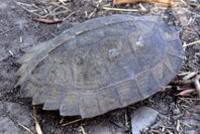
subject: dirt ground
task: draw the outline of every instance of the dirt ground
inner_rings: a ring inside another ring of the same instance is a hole
[[[139,15],[150,14],[159,15],[170,25],[175,25],[182,28],[181,34],[181,38],[184,45],[196,41],[200,39],[200,5],[198,0],[180,0],[177,5],[170,8],[166,8],[162,6],[154,4],[137,4],[133,5],[129,4],[117,6],[112,5],[110,0],[67,0],[63,3],[60,3],[56,0],[49,0],[55,4],[50,4],[48,0],[38,1],[40,0],[0,0],[0,86],[0,124],[3,125],[0,129],[0,134],[23,134],[36,133],[34,117],[33,111],[37,112],[36,116],[44,134],[80,134],[78,133],[96,134],[105,133],[120,134],[131,133],[130,116],[138,107],[147,106],[159,111],[160,115],[154,124],[142,133],[152,133],[156,134],[160,133],[177,134],[200,134],[200,100],[195,94],[187,97],[177,96],[180,88],[184,87],[184,85],[175,84],[171,84],[164,92],[160,92],[148,99],[123,109],[119,109],[97,117],[92,119],[81,120],[77,117],[60,117],[57,112],[51,112],[43,111],[38,107],[34,110],[31,104],[31,100],[20,98],[19,93],[19,89],[14,88],[17,78],[15,74],[20,65],[16,63],[16,60],[24,54],[29,48],[54,37],[60,33],[76,24],[95,17],[113,14],[126,14]],[[185,48],[187,58],[181,72],[189,72],[200,71],[200,45],[195,44]],[[40,17],[50,19],[60,19],[65,20],[61,23],[57,24],[44,24],[33,20],[33,18],[42,18]],[[134,11],[114,11],[110,9],[104,10],[105,6],[123,9],[134,9]],[[177,80],[182,80],[178,76]],[[192,83],[190,88],[194,88]]]

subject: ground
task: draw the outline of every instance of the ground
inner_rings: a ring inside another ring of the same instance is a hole
[[[154,124],[147,129],[145,129],[143,133],[165,133],[198,134],[200,131],[200,99],[194,95],[187,97],[177,96],[178,92],[178,89],[182,87],[177,84],[172,84],[162,92],[160,92],[149,98],[143,101],[123,109],[118,109],[92,119],[83,120],[73,117],[60,117],[57,112],[52,112],[42,111],[40,107],[37,107],[34,111],[30,101],[31,100],[20,98],[19,93],[19,89],[14,87],[18,77],[15,74],[20,65],[16,63],[16,60],[24,54],[27,50],[41,42],[45,41],[54,37],[63,31],[75,25],[76,24],[95,17],[119,13],[124,14],[140,15],[149,14],[159,15],[170,25],[176,25],[182,29],[180,32],[183,45],[199,40],[200,36],[200,10],[199,1],[195,0],[183,0],[178,2],[172,7],[167,8],[159,5],[151,4],[129,4],[118,6],[112,6],[111,1],[101,0],[75,0],[65,0],[65,3],[58,5],[58,0],[49,0],[55,4],[50,4],[48,0],[38,1],[40,0],[0,0],[0,84],[0,124],[3,125],[0,129],[0,133],[5,134],[16,134],[36,133],[34,116],[35,118],[36,116],[39,123],[44,134],[71,134],[85,133],[89,134],[102,133],[131,133],[131,114],[138,108],[142,106],[147,106],[152,108],[159,112],[159,116]],[[186,54],[186,59],[181,72],[198,72],[200,69],[200,45],[195,44],[185,48]],[[36,18],[41,18],[41,17],[49,19],[63,19],[64,21],[58,24],[44,24],[33,20]],[[113,7],[122,9],[136,9],[133,11],[113,11],[113,9],[105,10],[105,6]],[[36,115],[32,112],[36,111]],[[177,77],[178,80],[182,78]],[[194,88],[192,85],[190,88]]]

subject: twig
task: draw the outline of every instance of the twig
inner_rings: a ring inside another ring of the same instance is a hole
[[[63,19],[63,21],[67,20],[67,19],[76,13],[77,12],[71,12],[68,16]]]
[[[0,35],[3,35],[7,33],[12,31],[12,29],[13,31],[15,27],[14,27],[10,28],[10,29],[6,31],[0,32]]]
[[[34,21],[46,24],[56,24],[64,22],[62,21],[64,20],[58,20],[60,19],[55,20],[47,19],[37,18],[33,18],[33,22]]]
[[[59,5],[59,4],[55,2],[51,2],[50,4],[51,4],[64,9],[67,10],[71,11],[69,8],[63,5]],[[62,4],[63,4],[63,3],[62,2]]]
[[[199,79],[200,81],[200,75],[197,75],[194,81],[196,89],[197,92],[199,97],[200,97],[200,84]]]
[[[183,45],[184,48],[197,44],[200,44],[200,40],[199,40],[186,44]]]
[[[14,56],[14,53],[10,50],[8,50],[9,54],[12,56]]]
[[[16,4],[26,11],[34,15],[39,17],[43,17],[43,16],[36,13],[30,10],[23,6],[23,5],[30,6],[28,7],[32,6],[25,3],[19,2],[15,2]]]
[[[185,76],[193,72],[181,72],[177,75],[180,76]]]
[[[194,77],[196,77],[194,76],[198,73],[196,72],[191,72],[182,78],[184,79],[182,80],[188,80]]]
[[[171,130],[167,129],[165,130],[170,134],[174,134]]]
[[[189,85],[193,83],[193,80],[178,80],[170,82],[170,85],[181,86],[185,85]]]
[[[189,2],[186,3],[192,6],[194,6],[198,8],[200,7],[200,4]]]
[[[63,124],[61,125],[64,126],[65,126],[73,124],[78,122],[82,120],[83,119],[76,119],[78,120],[74,120],[70,122]]]
[[[59,122],[59,124],[62,124],[64,120],[64,117],[62,117]]]
[[[111,120],[109,122],[113,124],[117,127],[119,128],[123,128],[123,126],[118,123],[115,122]]]
[[[177,120],[176,126],[176,130],[179,132],[181,127],[180,122],[180,120]]]
[[[119,8],[115,8],[103,6],[104,11],[105,10],[118,11],[131,12],[137,12],[141,10],[135,9],[129,9]]]
[[[178,92],[178,96],[191,96],[189,95],[195,91],[195,89],[187,89],[185,90],[184,90],[179,93]]]
[[[34,134],[29,128],[19,123],[18,125],[24,129],[31,134]]]
[[[26,3],[20,2],[14,2],[18,5],[23,6],[32,7],[32,5]]]
[[[64,14],[70,12],[65,10],[63,11],[56,12],[49,14],[47,14],[41,17],[45,18],[49,16],[56,16],[62,14]]]
[[[33,117],[35,121],[35,125],[36,133],[39,134],[43,134],[42,130],[39,123],[37,119],[36,110],[34,106],[33,108]]]
[[[150,128],[149,133],[157,134],[160,134],[160,131],[158,130],[151,129]]]
[[[133,4],[141,2],[152,3],[156,3],[161,4],[165,6],[172,6],[173,5],[173,1],[171,0],[113,0],[113,4]]]
[[[129,128],[128,115],[127,111],[128,112],[126,108],[125,115],[124,114],[125,118],[124,116],[125,122],[125,126],[128,131]]]
[[[183,0],[180,0],[180,2],[184,4],[186,7],[187,3]]]
[[[146,12],[147,12],[147,10],[140,2],[139,4],[141,11]]]
[[[86,134],[85,130],[82,125],[81,127],[80,125],[80,127],[82,134]]]
[[[200,101],[200,98],[193,98],[183,97],[179,97],[179,99],[185,100],[183,99],[195,101]]]

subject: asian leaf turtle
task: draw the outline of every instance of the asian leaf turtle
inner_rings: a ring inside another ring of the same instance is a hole
[[[22,65],[16,74],[20,77],[16,85],[21,87],[20,91],[23,97],[32,97],[32,105],[43,104],[43,110],[59,110],[61,116],[80,116],[83,118],[90,118],[105,113],[114,109],[125,107],[129,105],[144,99],[158,92],[161,88],[169,83],[175,76],[181,67],[184,59],[184,53],[179,35],[179,31],[177,31],[175,27],[169,26],[158,16],[142,16],[138,17],[129,15],[111,15],[113,16],[101,17],[93,19],[77,25],[65,31],[61,34],[53,39],[39,44],[27,51],[25,55],[17,61]]]

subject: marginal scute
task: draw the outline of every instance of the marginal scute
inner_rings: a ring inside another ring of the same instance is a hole
[[[62,95],[62,102],[61,102],[59,110],[60,110],[60,115],[65,116],[76,116],[80,115],[79,105],[81,105],[78,103],[82,103],[80,101],[80,93],[79,95],[77,91],[76,93],[67,93]]]
[[[86,92],[81,94],[80,95],[80,102],[81,102],[79,106],[80,110],[80,113],[83,118],[91,117],[101,114],[101,113],[98,100],[97,98],[97,94],[93,92],[92,93],[90,92]]]
[[[64,94],[63,96],[63,87],[54,86],[50,86],[48,96],[46,96],[46,99],[44,103],[43,109],[46,110],[58,110],[60,107],[61,102],[62,102]]]
[[[32,100],[32,105],[36,105],[43,104],[45,100],[45,93],[43,93],[47,90],[43,90],[45,89],[41,87],[41,90],[39,90],[33,95]]]
[[[23,97],[32,97],[32,105],[38,105],[43,104],[43,110],[59,110],[61,116],[80,116],[83,118],[90,118],[107,112],[115,109],[124,107],[142,100],[159,91],[160,87],[167,85],[175,76],[180,69],[184,58],[184,52],[178,34],[175,29],[168,26],[157,16],[142,16],[138,17],[129,15],[114,15],[107,17],[101,17],[87,21],[65,31],[53,39],[39,44],[31,49],[23,56],[18,61],[21,65],[17,73],[19,79],[16,86],[21,86],[21,93]]]
[[[97,95],[98,100],[101,113],[106,113],[107,111],[107,109],[111,109],[111,110],[115,109],[121,105],[120,103],[120,99],[117,92],[115,88],[111,86],[112,87],[108,87],[103,90],[97,92],[100,92]]]
[[[51,111],[55,110],[58,110],[60,105],[61,101],[57,100],[46,100],[45,104],[44,102],[43,110],[53,110]]]

